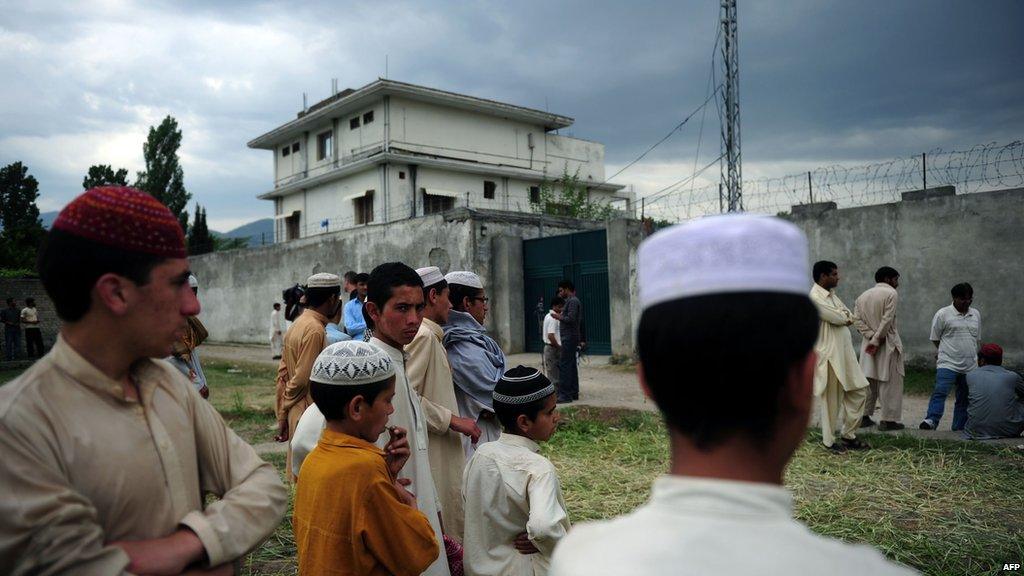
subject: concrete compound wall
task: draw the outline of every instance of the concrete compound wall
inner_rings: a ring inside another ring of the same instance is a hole
[[[930,327],[934,312],[951,303],[949,291],[956,283],[969,282],[975,289],[973,306],[981,312],[981,341],[999,343],[1004,349],[1006,366],[1024,367],[1024,189],[957,195],[951,187],[905,193],[902,202],[838,210],[828,204],[795,207],[791,219],[808,234],[812,261],[823,259],[837,262],[840,272],[839,296],[852,311],[857,295],[874,284],[873,272],[885,264],[901,272],[897,321],[909,362],[932,365],[934,348],[929,339]]]
[[[340,275],[349,270],[370,272],[374,266],[387,261],[402,261],[413,267],[436,265],[445,272],[466,269],[475,271],[482,277],[490,299],[490,312],[485,325],[507,353],[522,351],[524,340],[522,240],[569,233],[605,226],[566,218],[504,212],[456,209],[444,213],[384,224],[371,225],[259,248],[212,253],[191,258],[191,266],[200,283],[201,318],[208,329],[211,341],[258,343],[268,342],[269,320],[273,302],[281,302],[281,291],[317,272],[330,272]],[[618,330],[629,334],[629,342],[619,345],[617,349],[632,349],[631,327]]]

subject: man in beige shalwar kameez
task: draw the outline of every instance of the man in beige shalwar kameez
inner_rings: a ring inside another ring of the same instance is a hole
[[[289,498],[275,470],[231,430],[179,371],[163,360],[183,333],[187,319],[200,313],[200,306],[188,283],[189,271],[184,236],[176,216],[150,195],[127,187],[95,187],[66,205],[55,221],[40,254],[39,274],[61,320],[60,334],[51,351],[20,376],[0,389],[0,573],[13,576],[27,575],[234,574],[234,565],[269,536],[281,521]]]
[[[870,384],[870,390],[866,403],[862,426],[869,426],[875,423],[869,417],[874,413],[876,404],[881,403],[881,414],[878,430],[899,430],[905,427],[901,422],[904,373],[903,349],[896,321],[896,310],[898,301],[897,288],[899,284],[899,274],[895,269],[886,266],[879,269],[875,275],[876,285],[860,295],[855,302],[855,326],[863,337],[861,348],[860,365]]]
[[[450,306],[448,285],[438,267],[426,267],[416,270],[424,283],[424,318],[416,335],[404,349],[407,356],[406,371],[409,381],[420,397],[422,412],[426,421],[429,441],[428,457],[440,504],[445,533],[461,542],[463,537],[464,509],[461,490],[465,456],[461,435],[466,435],[475,443],[481,432],[473,420],[460,417],[450,367],[442,341],[444,332],[440,325],[446,324]]]
[[[841,452],[847,449],[867,449],[867,444],[857,440],[855,432],[861,421],[868,383],[861,370],[854,351],[849,326],[854,323],[853,315],[834,292],[839,282],[838,266],[830,261],[818,261],[813,268],[814,284],[809,297],[818,310],[820,319],[819,333],[815,348],[817,361],[814,378],[814,394],[821,399],[821,423],[823,444],[831,450]],[[834,433],[839,422],[840,407],[845,413],[841,431],[841,442],[836,445]]]
[[[309,277],[305,294],[306,308],[285,334],[283,352],[279,367],[276,388],[276,411],[278,422],[278,433],[274,440],[286,443],[294,434],[299,419],[308,406],[313,403],[309,390],[309,378],[313,364],[326,345],[326,326],[330,318],[334,317],[341,306],[340,297],[341,279],[335,274],[319,273]],[[289,442],[286,460],[286,470],[291,470],[292,449]],[[289,479],[294,482],[295,476],[289,473]]]

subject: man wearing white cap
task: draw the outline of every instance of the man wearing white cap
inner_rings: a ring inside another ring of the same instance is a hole
[[[278,422],[278,433],[275,439],[280,442],[287,442],[295,432],[295,428],[302,413],[312,402],[309,392],[309,376],[316,358],[325,347],[327,319],[335,316],[341,305],[340,298],[341,280],[336,274],[319,273],[308,277],[305,295],[307,306],[285,334],[283,352],[279,367],[276,388],[276,411]],[[291,470],[292,448],[288,445],[286,469]],[[289,475],[293,481],[295,476]]]
[[[189,316],[186,320],[186,325],[183,335],[174,345],[171,356],[165,358],[186,376],[203,398],[208,398],[209,394],[207,380],[203,371],[197,347],[208,337],[208,333],[204,326],[197,316]],[[189,286],[195,295],[198,296],[198,280],[194,274],[190,274],[188,280]]]
[[[463,443],[468,458],[472,455],[478,445],[497,439],[501,433],[501,427],[494,414],[492,396],[495,385],[504,373],[506,361],[504,354],[496,342],[488,335],[483,323],[489,310],[487,297],[479,276],[469,271],[452,271],[444,277],[450,288],[450,298],[453,308],[450,312],[448,324],[444,328],[444,343],[452,369],[453,380],[456,387],[456,396],[460,414],[475,421],[480,430],[480,436],[476,444],[464,438]]]
[[[806,435],[816,361],[813,350],[818,330],[819,314],[807,296],[808,250],[806,238],[796,226],[776,218],[744,215],[709,217],[656,234],[640,246],[638,268],[642,314],[638,331],[639,377],[644,392],[658,405],[669,431],[671,458],[670,472],[655,482],[650,500],[631,514],[609,521],[585,524],[570,532],[555,551],[551,573],[559,576],[628,574],[903,575],[914,572],[889,561],[872,548],[850,545],[816,535],[792,518],[792,497],[782,485],[785,468]]]
[[[407,357],[406,369],[410,383],[420,396],[422,411],[426,421],[429,439],[429,458],[431,471],[439,497],[446,534],[462,541],[464,516],[461,492],[462,476],[465,465],[465,454],[462,444],[462,434],[474,441],[479,437],[480,431],[474,420],[460,416],[456,398],[451,369],[443,343],[443,325],[447,323],[451,307],[447,282],[437,266],[416,269],[424,284],[424,316],[418,332],[411,342],[404,347]]]

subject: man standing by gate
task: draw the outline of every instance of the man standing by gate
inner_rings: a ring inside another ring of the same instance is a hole
[[[561,314],[552,314],[560,323],[561,351],[559,367],[559,384],[557,398],[558,403],[568,403],[579,399],[579,384],[577,360],[576,356],[581,340],[582,304],[576,296],[576,292],[573,282],[569,280],[562,280],[558,286],[558,296],[565,300],[564,308]]]

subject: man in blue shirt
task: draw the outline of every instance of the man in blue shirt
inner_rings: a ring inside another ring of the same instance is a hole
[[[367,292],[367,283],[369,279],[369,274],[365,273],[361,273],[356,276],[356,297],[350,300],[344,307],[343,319],[346,332],[356,341],[363,341],[367,325],[363,313],[363,303],[365,300]]]
[[[967,436],[974,439],[1012,438],[1019,437],[1024,429],[1024,380],[1020,375],[1001,366],[1003,351],[999,345],[989,343],[982,346],[978,354],[978,367],[965,375],[969,398],[967,410],[968,414],[965,430]]]

